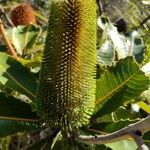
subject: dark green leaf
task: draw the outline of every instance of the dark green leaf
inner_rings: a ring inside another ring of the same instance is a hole
[[[0,120],[0,138],[10,135],[14,134],[18,132],[23,132],[28,131],[28,132],[33,130],[40,129],[41,127],[39,123],[27,122],[18,121],[6,120]]]
[[[113,111],[112,117],[113,115],[113,120],[117,121],[121,120],[125,120],[129,119],[132,120],[139,117],[138,114],[139,113],[134,112],[129,109],[123,108],[125,107],[122,107],[118,108],[114,113]]]
[[[4,53],[0,52],[0,82],[4,85],[10,88],[23,94],[27,96],[31,99],[34,99],[35,97],[36,90],[37,84],[34,77],[32,75],[22,64],[10,56]]]
[[[93,116],[101,116],[112,112],[120,106],[134,98],[140,95],[143,91],[147,89],[149,84],[149,80],[148,77],[145,76],[144,72],[141,71],[139,67],[134,61],[132,57],[128,57],[124,59],[123,59],[118,62],[116,66],[111,68],[103,74],[101,78],[97,80],[97,87],[96,96],[97,100],[96,103],[97,109],[97,113]]]
[[[94,118],[95,119],[91,118],[91,122],[95,123],[93,124],[106,123],[112,123],[120,121],[128,120],[130,121],[135,119],[139,117],[139,114],[130,110],[131,109],[127,109],[124,107],[119,107],[117,110],[110,114],[103,115],[102,117]]]
[[[38,118],[36,114],[37,113],[32,112],[31,108],[28,103],[23,102],[18,99],[14,98],[13,96],[9,96],[3,93],[0,93],[0,119],[4,119],[17,120],[26,120],[37,121],[38,119]]]
[[[6,52],[7,51],[7,47],[4,45],[0,45],[0,52]]]
[[[127,119],[125,120],[121,119],[123,120],[108,122],[101,122],[97,124],[93,124],[92,127],[91,125],[89,131],[91,131],[93,135],[94,134],[99,134],[100,132],[103,133],[111,133],[121,129],[129,125],[130,124],[132,124],[136,122],[140,121],[140,119],[135,119],[131,120]]]
[[[46,148],[46,147],[48,143],[48,139],[46,138],[47,139],[42,139],[42,140],[38,142],[33,144],[33,145],[28,147],[26,150],[41,150],[42,148]]]

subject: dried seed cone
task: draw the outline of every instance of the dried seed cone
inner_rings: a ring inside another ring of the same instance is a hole
[[[33,10],[30,4],[24,4],[26,3],[22,4],[14,8],[11,13],[11,19],[13,23],[15,26],[22,25],[35,24],[36,22],[36,18]]]
[[[48,32],[47,37],[41,69],[38,88],[37,95],[35,102],[37,106],[37,110],[40,117],[41,116],[43,120],[48,122],[52,126],[56,126],[65,129],[70,129],[78,127],[88,123],[90,117],[93,111],[95,102],[95,96],[96,82],[94,79],[95,75],[96,57],[96,9],[95,0],[52,0],[51,4],[50,13]]]

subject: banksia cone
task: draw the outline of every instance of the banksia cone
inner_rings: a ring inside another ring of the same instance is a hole
[[[30,4],[24,4],[26,3],[22,4],[14,8],[11,13],[11,19],[13,23],[15,26],[22,25],[27,25],[33,23],[31,24],[35,24],[36,22],[36,18],[34,14],[34,12]]]
[[[58,127],[71,130],[71,129],[87,124],[92,113],[94,108],[95,100],[95,94],[96,82],[94,78],[95,77],[96,57],[96,9],[95,0],[52,0],[51,3],[49,23],[47,38],[45,46],[44,54],[41,69],[38,88],[37,93],[37,97],[35,101],[38,113],[50,126]]]

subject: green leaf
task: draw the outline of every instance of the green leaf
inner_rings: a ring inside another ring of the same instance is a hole
[[[36,129],[40,129],[41,127],[41,122],[40,124],[39,119],[36,114],[37,113],[32,112],[30,107],[28,103],[22,102],[18,99],[14,98],[13,96],[9,96],[3,93],[0,93],[0,137],[4,137],[8,135],[14,134],[18,132],[31,131]]]
[[[133,141],[125,140],[121,140],[123,141],[119,141],[114,143],[107,144],[105,145],[109,147],[113,150],[129,150],[127,149],[132,150],[137,150],[137,146],[135,142]]]
[[[8,87],[14,90],[27,96],[31,99],[34,99],[35,97],[35,96],[37,85],[36,81],[32,74],[19,62],[10,56],[4,53],[0,52],[0,82],[7,87]]]
[[[94,124],[92,124],[88,130],[88,131],[92,132],[89,134],[95,134],[106,133],[104,134],[108,133],[112,133],[121,129],[127,126],[136,122],[140,121],[140,119],[138,118],[136,118],[131,120],[129,119],[123,119],[115,121],[116,120],[109,121],[105,120],[107,121],[99,121],[100,119],[96,121],[98,122],[94,122]]]
[[[104,18],[99,18],[98,21],[99,26],[103,29],[103,35],[101,38],[101,42],[100,47],[97,53],[98,55],[97,59],[99,64],[102,65],[112,65],[115,57],[119,60],[128,56],[134,56],[137,62],[140,63],[143,61],[144,57],[144,52],[145,46],[142,39],[140,34],[136,31],[129,32],[127,36],[123,35],[118,32],[116,27],[111,23],[108,21],[106,24],[102,23],[102,19]],[[115,54],[116,51],[116,56]]]
[[[23,26],[19,26],[11,28],[7,30],[6,31],[9,38],[12,43],[17,51],[20,55],[24,54],[28,51],[25,51],[29,48],[32,48],[38,36],[41,32],[41,28],[40,27],[36,25],[31,25],[25,26],[21,25]]]
[[[0,120],[0,138],[10,135],[14,134],[18,132],[23,132],[28,131],[28,132],[33,130],[40,129],[41,127],[40,123],[26,122],[21,121],[20,123],[20,121],[4,120]]]
[[[33,68],[38,67],[41,65],[42,56],[43,52],[39,52],[41,53],[33,54],[35,55],[31,58],[33,59],[24,59],[22,58],[18,60],[20,62],[25,66]]]
[[[97,106],[96,111],[97,113],[93,115],[96,116],[102,116],[102,115],[110,113],[117,109],[120,106],[134,98],[140,95],[141,93],[142,92],[148,88],[149,81],[148,77],[145,76],[144,72],[141,71],[139,66],[135,63],[132,57],[128,57],[124,59],[123,59],[118,62],[116,66],[109,69],[103,74],[101,78],[97,80],[97,84],[96,99],[97,97],[96,106]]]
[[[91,122],[94,122],[94,124],[107,123],[112,123],[120,121],[127,121],[125,120],[130,121],[132,121],[139,117],[139,114],[131,111],[132,110],[125,109],[127,108],[120,106],[122,107],[120,107],[115,111],[113,113],[104,115],[101,117],[94,118],[93,121],[91,117]]]
[[[129,120],[121,120],[116,122],[112,122],[112,123],[106,125],[103,130],[104,132],[111,133],[121,129],[125,127],[138,121],[140,120],[138,119],[131,120],[127,119]]]
[[[13,120],[18,120],[23,121],[21,120],[32,121],[38,121],[39,119],[34,111],[33,113],[31,109],[31,108],[28,103],[23,102],[18,99],[14,98],[13,96],[9,96],[3,93],[0,93],[0,119],[4,119],[8,120],[6,119]]]

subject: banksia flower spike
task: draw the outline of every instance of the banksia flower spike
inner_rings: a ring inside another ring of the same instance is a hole
[[[11,12],[11,19],[13,23],[15,26],[22,25],[35,24],[36,22],[36,18],[33,10],[30,4],[29,4],[24,3],[14,8]]]
[[[95,0],[52,0],[51,3],[48,31],[45,47],[42,65],[40,75],[38,88],[37,93],[37,97],[35,101],[37,109],[39,116],[51,126],[58,127],[64,129],[69,129],[76,128],[83,125],[87,124],[92,113],[94,108],[95,100],[95,96],[96,82],[94,78],[95,77],[96,57],[96,7]]]

